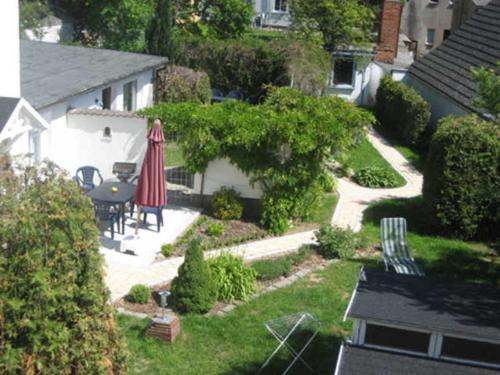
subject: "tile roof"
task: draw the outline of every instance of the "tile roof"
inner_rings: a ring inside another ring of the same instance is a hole
[[[365,269],[361,274],[352,302],[347,312],[348,317],[376,321],[402,327],[417,328],[449,334],[481,339],[488,339],[500,342],[500,320],[498,316],[500,309],[500,289],[486,285],[399,274]]]
[[[70,97],[129,76],[167,63],[168,59],[162,57],[102,49],[82,47],[32,41],[21,40],[20,44],[21,62],[21,89],[22,97],[26,98],[34,108],[39,109],[64,100]]]
[[[340,354],[338,366],[336,374],[339,375],[399,375],[403,374],[420,375],[433,375],[437,374],[442,375],[498,375],[499,371],[497,370],[456,363],[447,362],[442,360],[435,360],[427,358],[382,351],[360,347],[345,345]]]
[[[0,97],[0,133],[10,118],[17,105],[20,100],[20,98],[4,97]]]
[[[476,94],[476,87],[469,68],[483,66],[489,68],[494,68],[500,59],[500,0],[492,0],[488,5],[478,8],[472,16],[446,40],[438,47],[412,65],[409,70],[410,75],[417,78],[469,110],[479,112],[471,105],[471,100]]]

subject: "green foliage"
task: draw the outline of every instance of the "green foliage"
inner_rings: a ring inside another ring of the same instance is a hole
[[[224,225],[220,223],[212,222],[214,223],[210,223],[207,225],[206,234],[212,237],[220,237],[224,232]]]
[[[230,188],[223,187],[213,194],[211,199],[212,213],[215,218],[222,220],[237,220],[241,219],[243,212],[243,206],[240,200],[239,195],[234,189]]]
[[[184,67],[168,65],[163,69],[158,72],[155,84],[155,103],[164,102],[177,103],[190,101],[192,102],[209,103],[211,98],[210,81],[206,73],[192,70]]]
[[[150,54],[169,57],[171,64],[177,55],[178,55],[180,46],[177,34],[175,15],[175,0],[156,0],[156,7],[154,16],[150,21],[146,33],[146,52]]]
[[[163,256],[168,257],[170,257],[174,252],[174,246],[171,244],[163,244],[161,248],[161,252]]]
[[[113,308],[108,304],[109,294],[103,279],[103,260],[99,253],[98,231],[95,224],[95,217],[90,200],[82,195],[78,187],[51,165],[43,165],[38,169],[29,167],[14,174],[3,168],[0,177],[0,364],[0,374],[123,374],[126,370],[126,350],[120,334],[115,325]]]
[[[151,292],[150,290],[146,285],[138,284],[132,287],[126,297],[126,300],[133,303],[142,304],[146,304],[150,301]]]
[[[172,281],[171,288],[171,296],[173,305],[176,310],[182,313],[205,313],[213,307],[217,298],[217,285],[215,280],[206,261],[203,258],[203,253],[199,240],[193,240],[186,253],[184,262],[179,269],[177,277]]]
[[[290,4],[291,16],[293,21],[292,28],[300,35],[312,40],[317,39],[319,33],[321,36],[321,42],[327,50],[332,51],[341,46],[358,45],[362,45],[371,41],[371,33],[373,32],[375,15],[371,7],[358,0],[339,0],[335,1],[327,0],[319,0],[315,1],[305,0],[291,0]]]
[[[376,116],[382,128],[409,146],[424,144],[428,141],[424,136],[427,130],[431,114],[429,104],[413,89],[401,82],[397,82],[388,76],[382,79],[380,86],[377,91],[375,110]]]
[[[252,268],[244,264],[242,257],[233,256],[229,253],[222,253],[221,255],[208,261],[209,266],[218,287],[218,299],[222,301],[230,302],[234,300],[241,300],[246,301],[256,289],[256,271]]]
[[[345,229],[328,225],[321,227],[315,234],[319,243],[318,248],[320,254],[324,257],[329,259],[334,258],[338,258],[343,259],[352,257],[356,248],[359,246],[359,240],[357,235],[350,229]]]
[[[378,167],[366,167],[357,171],[353,176],[355,182],[362,186],[373,188],[380,188],[397,187],[397,181],[393,173],[392,173],[386,169]]]
[[[227,94],[230,90],[239,89],[251,103],[260,103],[267,94],[269,86],[289,86],[292,78],[294,86],[309,95],[319,95],[324,91],[330,66],[328,55],[319,47],[306,42],[289,39],[270,40],[254,37],[247,37],[239,39],[222,41],[196,37],[191,37],[183,39],[183,50],[180,62],[196,70],[203,70],[209,75],[212,86]]]
[[[368,113],[337,97],[309,97],[289,88],[279,88],[272,91],[266,102],[258,106],[252,106],[245,103],[232,101],[210,106],[191,104],[161,104],[142,112],[148,116],[160,119],[178,134],[179,142],[185,154],[187,167],[193,171],[203,172],[213,159],[226,157],[251,178],[252,183],[260,185],[264,192],[262,222],[267,229],[274,233],[282,233],[288,229],[290,220],[304,220],[310,216],[322,195],[326,160],[334,151],[343,152],[373,121],[373,117]]]
[[[308,246],[302,246],[297,253],[283,256],[272,259],[259,260],[252,263],[252,267],[256,270],[258,280],[273,280],[281,277],[285,277],[289,275],[293,266],[298,266],[313,255],[314,251]]]
[[[475,81],[476,81],[478,95],[473,102],[476,106],[486,109],[497,121],[500,113],[500,61],[498,61],[496,69],[488,69],[484,67],[481,67],[477,69],[471,68],[471,72]]]
[[[43,37],[42,23],[43,19],[51,15],[52,13],[48,5],[48,0],[19,0],[19,25],[21,33],[22,33],[27,29],[31,30],[36,37],[39,38]]]
[[[459,117],[447,117],[440,121],[438,128],[432,139],[427,163],[424,174],[423,196],[426,206],[441,229],[460,238],[468,239],[477,237],[494,238],[499,234],[498,229],[500,225],[500,174],[500,129],[490,122],[481,120],[475,116]]]

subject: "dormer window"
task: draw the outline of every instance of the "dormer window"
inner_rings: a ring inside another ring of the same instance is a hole
[[[441,351],[441,357],[445,358],[472,361],[500,365],[500,343],[492,343],[463,338],[444,336],[443,339]]]

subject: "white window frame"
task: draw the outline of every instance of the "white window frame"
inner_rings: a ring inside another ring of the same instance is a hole
[[[274,0],[273,3],[272,13],[276,13],[283,14],[289,13],[289,4],[288,0]],[[284,10],[281,9],[281,5],[283,1],[286,1],[286,9]],[[280,9],[277,9],[276,5],[277,5],[278,2],[280,5]]]
[[[29,158],[32,164],[36,164],[40,163],[41,159],[41,133],[38,129],[33,129],[28,132],[28,138],[29,146],[28,144],[29,154]]]
[[[436,33],[436,29],[432,28],[428,28],[427,31],[425,44],[428,46],[433,46],[435,43]],[[432,41],[429,41],[429,33],[432,32],[432,37],[433,35]]]
[[[137,108],[137,80],[131,80],[133,81],[126,82],[123,86],[123,95],[122,93],[123,99],[123,110],[125,111],[129,111],[131,112],[136,110]],[[126,98],[125,96],[126,88],[130,85],[132,89],[131,96],[131,108],[127,108],[126,105]]]

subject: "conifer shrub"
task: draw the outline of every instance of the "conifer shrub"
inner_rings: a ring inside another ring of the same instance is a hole
[[[424,173],[423,195],[425,204],[440,229],[449,234],[466,239],[470,239],[478,237],[487,238],[498,238],[500,225],[500,128],[492,122],[480,120],[477,116],[468,116],[464,117],[448,117],[441,120],[431,142],[427,163]]]
[[[172,281],[171,290],[171,297],[174,308],[181,313],[205,313],[213,307],[217,299],[217,284],[213,277],[210,269],[203,257],[203,251],[199,240],[193,240],[187,250],[184,262],[179,269],[177,277]]]
[[[126,372],[126,351],[123,340],[116,325],[113,309],[108,303],[109,294],[103,279],[103,260],[99,252],[98,232],[91,202],[81,192],[77,185],[51,165],[44,165],[39,168],[27,168],[18,173],[0,173],[0,374],[122,374]]]

